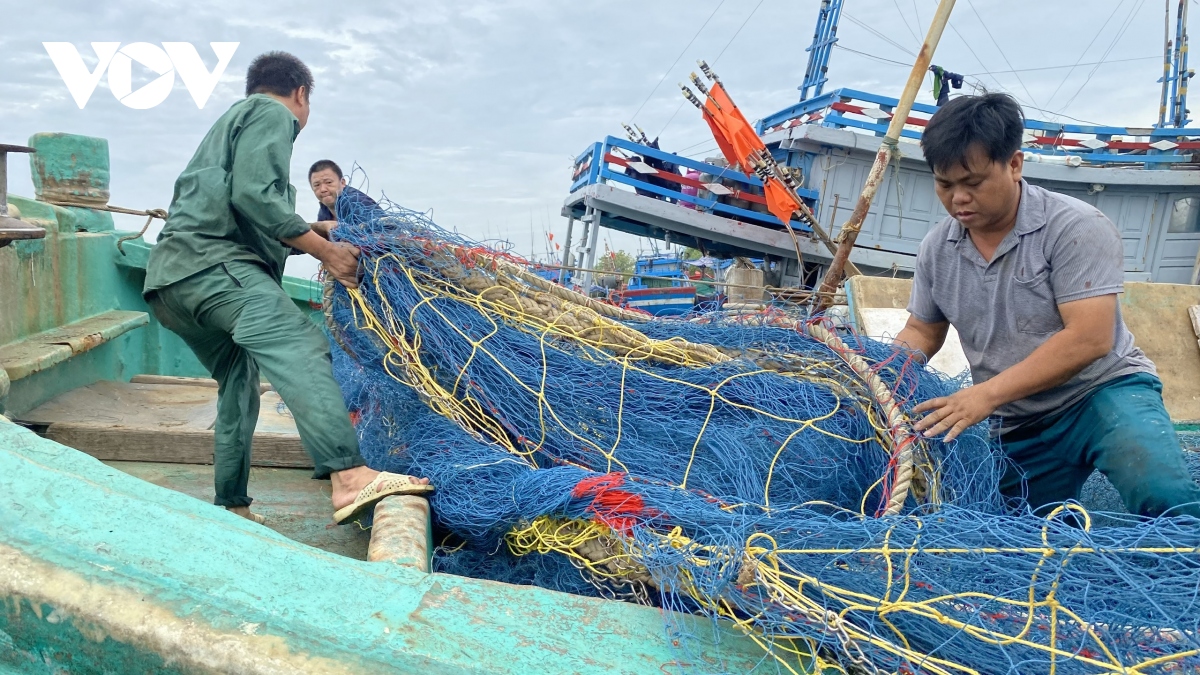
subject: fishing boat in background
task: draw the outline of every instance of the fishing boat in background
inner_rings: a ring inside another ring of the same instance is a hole
[[[812,287],[829,266],[840,226],[849,218],[899,99],[845,87],[825,92],[831,53],[844,0],[822,0],[799,102],[758,119],[755,129],[777,163],[798,177],[796,194],[816,216],[822,233],[797,216],[789,223],[800,239],[794,243],[781,220],[766,210],[762,181],[741,171],[667,152],[642,142],[610,136],[592,144],[576,157],[571,184],[561,212],[569,220],[566,248],[587,269],[594,260],[598,230],[602,227],[697,249],[715,257],[753,256],[781,269],[780,286]],[[1200,128],[1188,127],[1187,80],[1193,75],[1187,64],[1186,2],[1180,2],[1173,40],[1166,43],[1159,118],[1155,123],[1105,126],[1027,119],[1024,133],[1025,177],[1029,182],[1095,204],[1117,225],[1124,241],[1126,280],[1195,284],[1200,274]],[[934,193],[933,178],[918,144],[922,130],[938,107],[917,103],[905,120],[898,155],[878,187],[850,258],[865,273],[910,276],[920,240],[946,214]],[[575,249],[570,246],[576,229],[580,229]],[[662,165],[680,168],[664,172]]]
[[[647,312],[656,316],[677,316],[693,311],[697,296],[696,287],[691,284],[684,268],[685,262],[675,255],[652,254],[639,256],[635,261],[634,275],[627,280],[623,287],[613,292],[611,298],[618,305]]]

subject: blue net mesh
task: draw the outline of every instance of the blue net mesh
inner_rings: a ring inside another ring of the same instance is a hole
[[[841,330],[848,352],[838,351],[777,309],[740,317],[709,314],[687,320],[639,320],[533,281],[518,258],[438,228],[426,215],[388,204],[370,212],[341,214],[336,237],[363,250],[364,283],[355,292],[330,284],[326,300],[336,372],[371,467],[430,477],[437,490],[430,499],[442,545],[434,562],[436,570],[664,607],[668,632],[686,657],[694,640],[708,639],[695,617],[733,623],[757,638],[767,652],[758,672],[798,672],[806,668],[798,654],[815,654],[820,664],[866,672],[993,673],[1162,673],[1200,670],[1196,604],[1200,595],[1200,529],[1191,518],[1144,519],[1113,512],[1093,520],[1076,504],[1045,519],[1003,499],[996,488],[1007,463],[977,427],[950,444],[923,442],[913,455],[914,472],[899,514],[877,517],[898,491],[899,444],[879,397],[847,363],[847,352],[862,357],[902,410],[959,387],[888,345]]]

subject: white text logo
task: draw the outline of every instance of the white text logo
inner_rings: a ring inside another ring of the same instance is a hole
[[[196,48],[188,42],[164,42],[161,47],[150,43],[138,42],[123,46],[118,42],[91,42],[98,60],[95,70],[90,72],[75,45],[65,42],[43,42],[44,46],[72,96],[80,109],[84,108],[107,69],[109,87],[116,98],[125,106],[136,109],[149,109],[163,102],[172,91],[177,73],[199,109],[203,108],[240,43],[234,42],[209,42],[218,62],[211,72],[207,70]],[[135,61],[159,76],[133,91],[132,65]]]

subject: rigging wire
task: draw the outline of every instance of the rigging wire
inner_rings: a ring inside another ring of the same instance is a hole
[[[1144,57],[1135,57],[1120,59],[1114,59],[1106,61],[1099,61],[1064,65],[1048,66],[1020,69],[1013,71],[994,71],[966,74],[974,76],[989,74],[1002,74],[1010,72],[1028,72],[1069,68],[1081,66],[1088,66],[1138,61],[1149,60],[1161,61],[1162,55],[1155,55]]]
[[[1029,103],[1022,102],[1023,107],[1084,123],[1100,126],[1104,124],[1070,116],[1060,112],[1043,108]],[[837,44],[837,48],[892,65],[911,67],[911,65],[877,56]],[[984,84],[977,76],[983,74],[992,74],[992,71],[973,74],[964,74],[964,76],[976,80],[976,84],[981,88],[985,88]],[[1114,63],[1124,61],[1129,61],[1153,59],[1159,59],[1158,55],[1151,57],[1141,57],[1134,59],[1123,59],[1119,61],[1109,61],[1106,63]],[[1061,65],[1029,69],[1027,70],[1037,70],[1070,68],[1070,65]]]
[[[632,116],[629,120],[632,122],[652,97],[662,83],[704,29],[723,5],[726,0],[721,0],[709,16],[692,37],[687,44],[681,51],[653,88],[646,98]]]
[[[757,4],[723,48],[716,58],[711,65],[716,65],[725,52],[756,13],[765,0],[759,0],[758,4]]]
[[[715,66],[726,51],[762,5],[765,0],[760,0],[754,8],[725,45],[716,58],[712,61],[711,65]],[[688,101],[684,100],[680,104],[659,133],[660,138]]]
[[[1007,66],[1011,69],[1014,68],[1005,53],[971,0],[967,0],[972,11],[980,22],[985,31],[1000,54]],[[1034,97],[1018,74],[1014,71],[1014,75],[1030,100],[1036,103],[1036,98]]]
[[[1076,66],[1081,65],[1079,62],[1085,57],[1087,53],[1119,10],[1124,5],[1125,0],[1119,2],[1082,52],[1077,60]],[[1073,67],[1064,77],[1047,101],[1048,106],[1057,94],[1065,84],[1074,71]]]
[[[1089,66],[1101,64],[1110,64],[1150,60],[1161,60],[1161,54],[1143,57],[1135,57],[1091,62],[1027,68],[1010,70],[984,71],[964,74],[965,76],[976,77],[987,75],[1003,74],[1017,72],[1030,72],[1073,68],[1079,66]],[[844,46],[840,42],[834,44],[835,48],[863,56],[881,62],[910,68],[912,64],[879,56]]]
[[[922,44],[922,41],[917,34],[909,24],[905,15],[899,4],[899,0],[893,0],[893,2],[900,16],[900,17],[906,28],[918,44]]]
[[[1138,12],[1145,3],[1145,0],[1140,0],[1137,4],[1132,7],[1129,13],[1126,17],[1125,22],[1101,57],[1101,62],[1105,61],[1117,44],[1127,31],[1131,24],[1131,20],[1135,13]],[[1087,85],[1098,70],[1100,66],[1096,65],[1089,71],[1088,76],[1072,96],[1062,107],[1067,108],[1078,96]]]
[[[833,46],[838,49],[856,54],[878,61],[890,64],[911,68],[912,64],[885,58],[844,46],[839,43],[835,43]]]
[[[915,57],[916,53],[893,40],[883,33],[875,29],[847,12],[843,11],[842,15],[849,20],[865,30],[873,34],[877,37],[909,55]]]
[[[982,69],[988,73],[992,80],[1000,89],[1004,90],[1005,88],[994,75],[990,75],[990,71],[968,41],[965,38],[957,28],[952,21],[947,20],[947,25],[959,39],[963,44]],[[939,0],[930,0],[936,5]]]

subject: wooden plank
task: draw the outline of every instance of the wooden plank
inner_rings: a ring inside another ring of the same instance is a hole
[[[1173,421],[1186,422],[1200,420],[1200,356],[1189,308],[1200,303],[1200,286],[1143,282],[1127,282],[1121,301],[1122,313],[1126,324],[1135,337],[1135,342],[1156,365],[1158,376],[1162,381],[1164,402]]]
[[[155,384],[102,381],[66,393],[23,415],[21,422],[47,426],[46,434],[51,439],[105,460],[126,460],[208,464],[212,462],[217,389],[207,386],[192,384]],[[253,464],[260,466],[312,468],[311,460],[303,449],[291,414],[275,392],[265,392],[260,399],[260,412],[253,441]]]
[[[906,309],[911,291],[912,279],[866,276],[856,276],[847,279],[845,286],[847,294],[852,300],[851,305],[857,314],[858,308],[875,308]],[[857,323],[860,317],[857,316],[852,317]]]
[[[137,461],[194,464],[213,464],[214,435],[212,431],[188,429],[167,430],[150,428],[125,427],[91,422],[60,422],[49,425],[45,434],[47,438],[105,461]],[[313,463],[302,447],[298,436],[278,433],[255,433],[252,447],[252,466],[268,467],[313,468]]]
[[[202,387],[215,389],[218,388],[218,383],[213,379],[207,378],[169,376],[144,374],[140,374],[132,377],[129,382],[136,384],[164,384]]]
[[[216,417],[216,389],[194,386],[139,384],[108,381],[102,381],[71,390],[20,416],[20,421],[42,425],[60,422],[92,422],[135,427],[144,427],[208,429]]]
[[[112,310],[32,335],[16,342],[0,345],[0,367],[5,369],[10,380],[15,381],[56,365],[114,339],[130,331],[148,324],[149,318],[146,312]]]
[[[214,379],[208,378],[185,377],[144,374],[140,374],[132,377],[129,382],[137,384],[160,384],[194,386],[217,389],[219,384]],[[260,392],[264,392],[274,390],[271,384],[265,382],[260,384]]]

